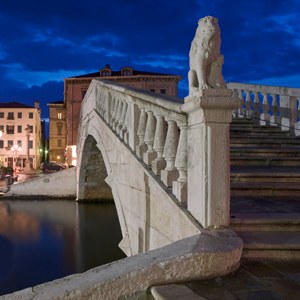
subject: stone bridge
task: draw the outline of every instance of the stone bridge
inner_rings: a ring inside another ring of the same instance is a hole
[[[138,90],[98,80],[93,80],[82,104],[78,144],[77,199],[82,201],[98,199],[114,199],[118,214],[123,237],[119,247],[129,256],[157,248],[196,234],[206,229],[214,229],[228,227],[229,223],[230,180],[229,165],[229,126],[233,110],[240,105],[240,100],[231,89],[210,89],[199,91],[196,96],[186,98],[185,103],[181,103],[181,99]]]

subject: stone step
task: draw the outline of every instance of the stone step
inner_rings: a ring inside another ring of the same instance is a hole
[[[246,130],[240,129],[233,130],[232,128],[230,131],[230,137],[237,137],[241,136],[254,137],[259,137],[257,138],[264,137],[272,137],[274,136],[278,138],[293,138],[293,136],[288,132],[282,132],[266,130],[256,130],[258,131],[249,128],[249,129]]]
[[[236,134],[230,136],[230,142],[237,143],[235,142],[245,143],[247,142],[251,144],[256,143],[260,144],[262,142],[266,144],[271,143],[283,143],[286,145],[293,144],[300,145],[300,139],[299,137],[295,137],[276,135],[272,135],[272,137],[268,138],[267,138],[263,136],[249,136],[246,134]]]
[[[299,149],[295,148],[294,149],[286,148],[266,148],[246,147],[236,147],[232,146],[230,150],[230,156],[233,157],[285,157],[300,157],[300,147]]]
[[[252,172],[243,171],[245,172],[233,171],[231,173],[231,182],[251,182],[256,183],[265,182],[276,183],[280,182],[285,183],[283,182],[291,183],[291,182],[300,184],[300,172],[282,172],[278,171],[276,172],[272,171],[268,172],[264,170],[260,171]]]
[[[276,196],[281,196],[294,197],[300,200],[300,186],[298,183],[290,182],[258,182],[231,182],[231,196],[246,196],[250,195],[255,196],[267,196],[271,197]]]
[[[255,259],[262,259],[291,260],[300,260],[300,236],[299,231],[291,232],[284,232],[280,231],[236,231],[237,235],[243,240],[244,244],[243,250],[242,257],[246,258]]]
[[[288,167],[286,166],[296,167],[300,167],[300,157],[265,157],[243,156],[239,157],[231,156],[230,158],[230,162],[231,166],[281,166]]]

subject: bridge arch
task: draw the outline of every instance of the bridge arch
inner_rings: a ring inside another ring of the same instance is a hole
[[[115,182],[113,179],[111,165],[106,152],[101,134],[101,127],[99,127],[99,122],[97,122],[97,118],[93,118],[87,125],[85,129],[85,133],[82,137],[78,150],[77,177],[77,202],[92,201],[114,201],[116,208],[120,225],[123,238],[119,246],[127,255],[131,255],[131,250],[130,250],[127,227],[118,192]]]

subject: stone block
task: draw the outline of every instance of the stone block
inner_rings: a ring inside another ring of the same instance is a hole
[[[144,153],[147,151],[147,145],[145,144],[141,145],[136,146],[136,154],[140,159],[144,159],[143,158]]]
[[[177,180],[179,176],[179,173],[177,169],[175,168],[172,170],[161,170],[161,180],[164,184],[167,187],[171,187],[173,182]]]
[[[153,161],[152,162],[152,169],[155,175],[159,175],[161,174],[161,170],[165,169],[166,165],[166,161],[162,158],[161,159],[157,159]]]
[[[153,161],[154,161],[157,156],[157,153],[153,151],[154,152],[147,152],[143,154],[143,160],[145,163],[146,164],[150,166],[151,166],[152,162]]]
[[[186,205],[187,201],[187,183],[183,182],[174,181],[172,187],[172,191],[175,196],[181,203]]]

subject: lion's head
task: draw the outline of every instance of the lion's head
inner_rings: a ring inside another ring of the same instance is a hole
[[[202,18],[198,21],[198,27],[196,32],[196,36],[198,37],[200,41],[205,41],[209,42],[211,40],[216,40],[220,39],[220,29],[218,23],[218,19],[210,16],[206,16],[208,17]]]

